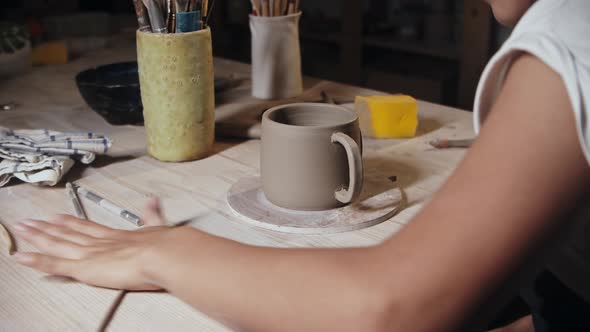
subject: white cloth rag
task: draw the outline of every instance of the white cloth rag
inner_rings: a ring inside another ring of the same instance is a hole
[[[84,164],[90,164],[95,158],[96,154],[105,154],[113,144],[108,137],[92,133],[66,132],[51,131],[46,129],[36,130],[16,130],[0,127],[0,187],[4,186],[11,178],[15,177],[25,182],[41,185],[55,186],[74,164],[74,159],[78,159]]]

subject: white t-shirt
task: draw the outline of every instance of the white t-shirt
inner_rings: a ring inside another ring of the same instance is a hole
[[[510,36],[498,52],[489,62],[482,75],[476,94],[474,109],[474,125],[477,133],[493,105],[503,83],[510,64],[519,53],[524,52],[534,55],[560,75],[564,83],[575,114],[577,134],[586,158],[590,164],[590,0],[538,0],[521,19]],[[559,248],[547,267],[563,282],[590,303],[590,203],[589,201],[572,214],[575,221],[576,228],[563,246]]]

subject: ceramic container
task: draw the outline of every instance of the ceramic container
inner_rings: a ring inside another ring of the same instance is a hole
[[[283,99],[299,96],[303,91],[301,67],[301,59],[299,37],[299,22],[301,13],[282,16],[266,17],[250,15],[251,44],[252,48],[252,95],[257,98],[264,99]]]
[[[340,207],[355,201],[361,192],[363,182],[362,145],[358,119],[356,113],[340,106],[316,103],[296,103],[272,108],[263,114],[262,125],[261,173],[263,192],[270,202],[280,207],[296,210],[326,210]]]
[[[163,34],[137,31],[137,48],[140,86],[147,140],[148,153],[155,158],[164,161],[185,161],[203,158],[210,154],[214,141],[214,80],[210,29],[209,28],[198,31],[185,33]]]

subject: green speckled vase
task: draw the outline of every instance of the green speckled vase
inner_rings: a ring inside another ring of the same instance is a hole
[[[212,150],[214,139],[214,79],[210,30],[208,28],[199,31],[186,33],[162,34],[137,31],[137,51],[141,94],[147,139],[148,154],[159,160],[176,162],[199,159],[208,156]]]

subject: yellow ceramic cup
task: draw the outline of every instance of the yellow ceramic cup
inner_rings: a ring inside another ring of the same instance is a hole
[[[212,54],[211,33],[208,28],[198,31],[186,33],[163,34],[137,31],[137,51],[141,94],[147,139],[148,153],[155,158],[164,161],[185,161],[203,158],[210,154],[214,141],[214,80]]]

